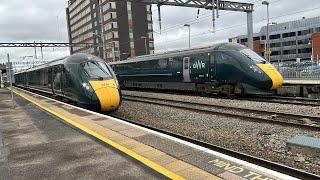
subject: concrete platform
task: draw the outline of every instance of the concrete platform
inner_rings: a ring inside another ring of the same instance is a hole
[[[141,163],[140,167],[149,167],[143,171],[147,173],[133,179],[141,179],[148,175],[152,178],[160,178],[164,177],[172,179],[270,179],[293,179],[293,178],[280,173],[269,170],[207,149],[149,130],[133,125],[111,117],[86,110],[59,102],[27,92],[16,89],[15,93],[32,103],[39,107],[34,109],[42,109],[57,117],[58,121],[70,125],[79,130],[96,138],[112,147],[122,153],[124,157],[130,157]],[[97,151],[91,148],[93,155],[87,158],[95,158]],[[121,178],[116,170],[112,176]],[[52,136],[56,136],[59,132],[52,132]],[[101,168],[97,164],[93,164],[92,167]],[[74,157],[67,156],[67,159],[74,160]],[[59,151],[61,156],[65,156],[63,151]],[[74,141],[71,135],[67,140]],[[149,172],[148,169],[153,169],[154,173]],[[83,157],[80,153],[77,157]],[[97,155],[104,155],[101,152]],[[120,170],[124,167],[118,167]],[[49,158],[51,160],[56,158]],[[57,145],[59,148],[61,145]]]
[[[287,141],[286,143],[289,150],[295,153],[299,153],[304,154],[311,157],[320,157],[320,138],[311,137],[305,136],[297,136]]]
[[[317,79],[285,79],[283,83],[283,85],[320,85],[320,79],[316,80]]]
[[[298,96],[300,97],[319,98],[320,100],[320,79],[285,79],[282,86],[277,90],[277,94],[280,95]]]
[[[166,179],[164,176],[126,155],[105,144],[98,141],[74,129],[53,116],[36,107],[31,103],[20,97],[15,98],[16,109],[12,109],[11,104],[10,97],[7,91],[0,90],[0,180],[21,179],[31,180],[42,179],[64,179],[68,180],[73,179]]]

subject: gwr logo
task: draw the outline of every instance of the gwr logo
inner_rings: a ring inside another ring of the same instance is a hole
[[[193,68],[196,69],[204,69],[205,67],[205,63],[203,61],[199,61],[199,60],[193,64]]]

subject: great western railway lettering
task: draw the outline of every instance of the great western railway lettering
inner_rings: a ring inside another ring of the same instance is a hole
[[[273,179],[261,174],[254,172],[243,167],[241,167],[219,159],[214,159],[216,160],[209,161],[208,163],[214,166],[229,172],[239,176],[246,179],[251,180],[273,180]]]
[[[203,61],[199,61],[199,60],[193,64],[193,68],[196,69],[204,69],[205,67],[205,63]]]

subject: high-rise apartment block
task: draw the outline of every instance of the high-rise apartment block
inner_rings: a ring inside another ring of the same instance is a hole
[[[276,63],[276,62],[289,63],[296,62],[298,58],[302,61],[310,60],[319,61],[320,59],[320,17],[314,17],[312,18],[303,18],[299,20],[270,25],[269,32],[270,30],[270,61]],[[253,50],[257,53],[264,57],[265,51],[267,27],[265,26],[261,28],[259,33],[254,34],[254,46]],[[247,45],[247,36],[243,35],[233,38],[228,39],[231,42],[235,42]]]
[[[69,0],[67,9],[66,9],[68,29],[69,39],[69,43],[89,43],[93,46],[82,48],[84,47],[70,47],[70,53],[72,54],[82,52],[93,54],[102,57],[108,62],[123,60],[132,57],[154,53],[154,44],[152,18],[151,5],[149,5],[122,0]]]

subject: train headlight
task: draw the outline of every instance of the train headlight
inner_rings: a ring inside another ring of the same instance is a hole
[[[259,69],[260,68],[254,65],[251,65],[250,68],[251,69],[256,73],[262,74],[261,70]]]
[[[89,90],[91,88],[89,84],[85,83],[82,83],[82,86],[87,90]]]

